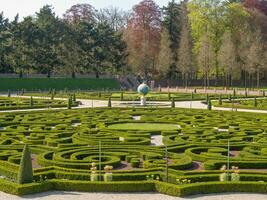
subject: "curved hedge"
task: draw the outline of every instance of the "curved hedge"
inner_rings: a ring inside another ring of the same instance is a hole
[[[42,111],[27,113],[20,112],[0,114],[0,175],[6,179],[1,179],[2,183],[6,183],[7,187],[0,183],[0,189],[11,193],[20,194],[56,189],[90,191],[142,191],[141,185],[145,191],[157,191],[171,195],[184,196],[199,193],[221,192],[230,191],[265,192],[267,177],[265,170],[267,165],[267,116],[259,114],[247,115],[247,113],[234,113],[214,111],[184,110],[185,109],[124,108],[116,109],[97,108],[93,109],[49,111]],[[16,185],[17,175],[23,147],[25,143],[29,144],[32,155],[34,170],[34,177],[35,183],[27,185]],[[230,167],[238,165],[241,182],[218,182],[221,172],[217,170],[227,163],[228,145],[230,141]],[[105,164],[113,166],[113,182],[90,182],[91,176],[90,168],[93,161],[97,167],[101,164],[101,170],[97,169],[97,172],[103,181]],[[127,125],[122,129],[108,127],[115,124],[130,124],[134,127],[145,123],[149,126],[127,129]],[[160,129],[160,124],[178,126],[173,130]],[[168,159],[168,183],[166,183],[166,147]],[[191,182],[181,185],[177,179],[181,180],[186,179]],[[101,163],[99,161],[99,143],[101,139]],[[159,125],[158,127],[153,127],[153,123]],[[162,137],[163,146],[161,142],[157,143]],[[251,186],[259,187],[250,189]]]

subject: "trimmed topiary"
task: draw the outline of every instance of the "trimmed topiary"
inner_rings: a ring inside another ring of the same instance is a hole
[[[208,101],[207,108],[208,110],[212,110],[212,104],[210,98]]]
[[[254,107],[257,107],[258,105],[257,98],[254,98]]]
[[[111,97],[109,97],[108,102],[108,107],[111,108],[112,106]]]
[[[168,92],[168,99],[171,100],[171,94],[172,93]]]
[[[70,109],[72,108],[72,98],[70,97],[69,96],[68,101],[67,108]]]
[[[172,98],[171,107],[174,108],[175,108],[175,100],[176,99]]]
[[[208,104],[210,97],[209,99],[209,94],[206,94],[206,103]]]
[[[220,94],[219,97],[219,105],[222,105],[222,98]]]
[[[18,182],[19,184],[32,183],[33,181],[33,174],[32,163],[30,151],[28,146],[27,143],[24,147],[21,160],[20,163],[19,171],[18,176]]]
[[[30,103],[31,108],[34,104],[33,97],[31,95],[30,102]]]

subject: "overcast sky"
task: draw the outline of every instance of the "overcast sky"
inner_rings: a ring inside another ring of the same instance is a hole
[[[46,4],[54,6],[54,10],[58,16],[60,16],[69,8],[73,5],[75,4],[82,3],[88,3],[92,5],[97,9],[107,7],[112,5],[113,6],[119,7],[125,10],[129,10],[133,7],[132,6],[140,2],[142,0],[0,0],[0,12],[4,11],[4,16],[13,19],[16,14],[19,13],[20,17],[21,18],[30,15],[32,15],[37,11],[44,5]],[[160,6],[167,5],[167,4],[169,0],[155,0],[156,3]]]

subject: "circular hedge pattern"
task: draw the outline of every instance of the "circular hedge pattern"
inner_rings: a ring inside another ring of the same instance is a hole
[[[134,181],[145,180],[152,175],[157,176],[161,180],[166,179],[166,163],[168,163],[169,171],[169,182],[176,184],[176,179],[187,178],[193,183],[218,181],[221,167],[227,163],[227,150],[228,140],[230,144],[230,166],[238,166],[241,170],[241,181],[267,181],[266,169],[267,165],[267,116],[262,114],[252,114],[230,112],[176,109],[130,108],[98,108],[96,109],[64,110],[58,111],[42,111],[27,113],[6,113],[0,114],[0,174],[12,180],[16,180],[22,150],[25,143],[29,144],[32,154],[35,180],[39,180],[40,175],[51,179],[90,180],[90,167],[93,162],[98,168],[100,163],[102,171],[105,165],[113,166],[113,181]],[[164,146],[153,146],[151,142],[152,136],[162,135]],[[166,147],[168,159],[166,161]],[[98,145],[101,140],[101,146]]]

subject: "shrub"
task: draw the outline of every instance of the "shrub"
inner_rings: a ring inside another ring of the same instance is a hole
[[[18,176],[18,183],[23,184],[28,183],[32,183],[33,181],[33,175],[32,162],[31,158],[30,151],[27,144],[24,147],[21,160],[20,163],[19,171]]]
[[[140,164],[140,159],[138,158],[132,158],[131,161],[131,166],[134,168],[138,168]]]

